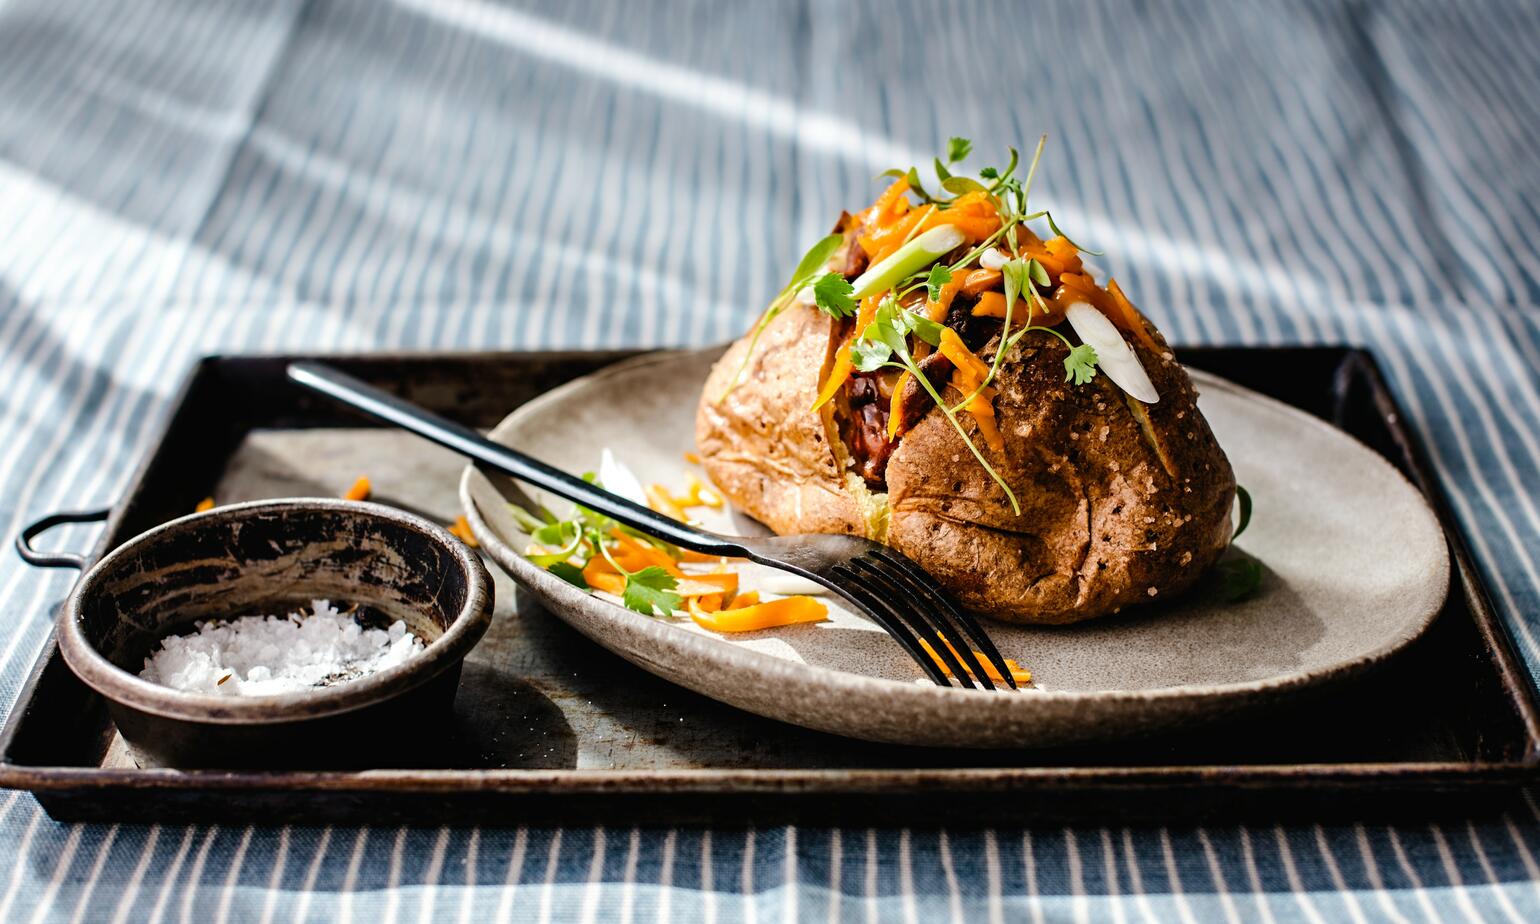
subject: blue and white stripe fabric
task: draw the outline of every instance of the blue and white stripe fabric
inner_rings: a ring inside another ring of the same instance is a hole
[[[1354,343],[1372,346],[1430,451],[1532,671],[1540,662],[1540,114],[1540,9],[1522,2],[1012,2],[584,3],[470,0],[208,1],[0,0],[0,534],[39,512],[115,499],[180,374],[196,355],[227,351],[647,346],[716,343],[743,328],[805,246],[844,208],[869,202],[878,170],[927,160],[950,134],[972,137],[980,158],[1051,135],[1035,192],[1178,343]],[[0,920],[218,921],[749,920],[1475,921],[1540,919],[1540,809],[1531,801],[1496,819],[1382,826],[1044,828],[1027,831],[252,828],[58,825],[26,794],[0,794]],[[70,581],[0,556],[0,705],[9,706]]]

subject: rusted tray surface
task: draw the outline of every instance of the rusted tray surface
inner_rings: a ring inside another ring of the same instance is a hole
[[[540,609],[499,572],[494,626],[469,659],[454,716],[439,729],[404,729],[422,742],[409,766],[361,772],[245,773],[146,771],[133,767],[96,697],[69,672],[50,642],[0,736],[0,785],[33,790],[49,813],[59,819],[431,822],[895,823],[997,824],[1025,820],[1112,820],[1396,815],[1495,806],[1531,779],[1540,758],[1534,691],[1490,607],[1479,575],[1456,537],[1457,584],[1436,626],[1406,654],[1360,682],[1258,721],[1114,746],[1071,750],[961,751],[880,746],[811,732],[756,717],[674,687],[606,653]],[[449,523],[457,514],[458,458],[405,435],[375,428],[294,391],[282,381],[286,357],[211,357],[194,368],[162,436],[108,524],[94,556],[214,495],[221,502],[291,495],[336,495],[367,474],[379,499]],[[1448,529],[1448,510],[1369,355],[1338,348],[1277,349],[1186,349],[1183,360],[1330,419],[1391,459],[1431,496]],[[533,395],[629,353],[544,353],[318,357],[467,423],[488,427]]]

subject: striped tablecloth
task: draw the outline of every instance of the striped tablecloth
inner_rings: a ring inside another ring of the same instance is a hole
[[[225,4],[192,0],[0,0],[0,533],[45,510],[112,502],[188,362],[207,352],[708,344],[741,330],[806,245],[845,207],[870,201],[879,169],[927,160],[949,134],[971,136],[982,157],[1051,133],[1036,190],[1178,343],[1364,343],[1376,350],[1443,477],[1531,669],[1540,666],[1540,380],[1540,15],[1533,4],[1475,2],[923,3],[668,4],[383,0]],[[1437,921],[1540,918],[1540,810],[1478,823],[1238,828],[963,830],[306,829],[65,826],[49,821],[28,794],[0,794],[0,919],[241,920],[725,919]],[[12,703],[70,577],[32,572],[0,555],[0,704]]]

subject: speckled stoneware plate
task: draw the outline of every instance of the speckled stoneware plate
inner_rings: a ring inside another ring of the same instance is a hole
[[[531,565],[520,554],[529,541],[506,512],[503,490],[474,469],[466,469],[460,491],[470,524],[487,552],[557,617],[634,664],[700,693],[758,714],[820,730],[877,741],[927,745],[1001,747],[1059,746],[1166,730],[1265,707],[1308,688],[1352,677],[1404,647],[1430,624],[1444,601],[1450,577],[1446,541],[1425,499],[1382,457],[1316,418],[1218,378],[1195,372],[1201,408],[1255,503],[1254,521],[1237,545],[1263,563],[1266,575],[1256,596],[1231,605],[1203,586],[1179,599],[1072,627],[1036,628],[987,623],[1001,651],[1032,670],[1038,688],[997,694],[937,687],[878,628],[834,605],[830,621],[723,638],[685,621],[645,618],[609,600],[590,595]],[[493,431],[492,437],[573,472],[595,470],[606,446],[645,481],[683,486],[698,391],[718,351],[649,354],[562,386],[519,408]],[[758,528],[739,514],[704,517],[706,527],[727,532]],[[759,566],[745,566],[744,586],[765,586]],[[539,496],[557,512],[571,506]]]

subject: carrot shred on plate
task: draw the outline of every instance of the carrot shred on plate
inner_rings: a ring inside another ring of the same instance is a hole
[[[354,483],[343,495],[343,500],[360,501],[366,500],[370,497],[372,490],[371,481],[366,477],[359,477]]]
[[[616,528],[611,534],[618,546],[614,556],[621,567],[633,572],[652,566],[658,567],[677,578],[684,577],[677,564],[668,554],[656,547],[639,541]],[[603,560],[601,556],[596,560]]]
[[[595,555],[582,569],[582,577],[590,587],[620,596],[624,594],[626,579],[603,555]]]
[[[687,518],[683,510],[664,486],[654,483],[644,485],[644,492],[648,501],[648,506],[653,510],[680,522],[684,522]]]
[[[797,624],[825,621],[828,617],[827,605],[811,597],[798,595],[710,613],[691,602],[690,615],[695,623],[708,630],[725,633],[746,632]]]
[[[713,596],[725,599],[732,598],[737,592],[739,581],[737,573],[725,572],[717,574],[691,574],[679,579],[676,588],[672,591],[683,598],[703,598]],[[717,608],[721,608],[721,599],[717,603]]]
[[[1012,678],[1019,684],[1032,682],[1032,674],[1012,659],[1004,659],[1011,672]],[[985,657],[982,652],[974,651],[974,654],[990,680],[1003,683],[1004,679],[998,670]],[[923,639],[918,639],[920,645],[949,678],[955,675],[930,644]],[[960,653],[945,636],[937,634],[960,663],[964,663]]]
[[[200,501],[195,508],[195,512],[204,512],[213,509],[216,505],[213,497],[209,496]]]
[[[687,506],[703,506],[714,509],[720,509],[724,503],[723,498],[716,491],[697,476],[692,473],[687,473],[686,478],[688,493],[685,497],[691,502]],[[676,502],[681,499],[676,497]]]
[[[466,517],[462,514],[452,524],[447,527],[449,532],[454,535],[470,548],[477,548],[479,544],[475,537]]]

